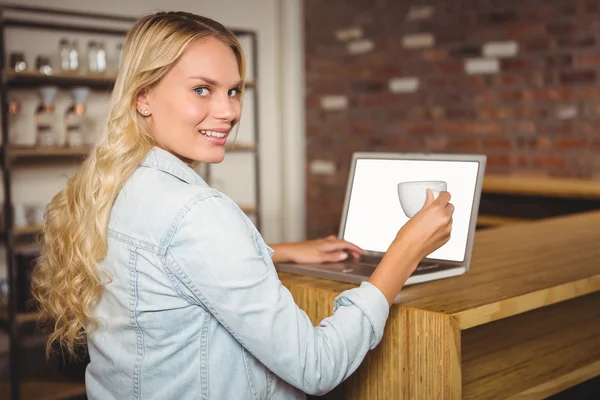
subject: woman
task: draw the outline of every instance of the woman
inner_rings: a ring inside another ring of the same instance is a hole
[[[89,399],[287,399],[328,392],[351,374],[381,338],[391,303],[420,260],[449,239],[453,209],[446,192],[434,200],[431,192],[423,209],[400,231],[368,283],[338,295],[333,315],[314,328],[304,312],[300,311],[273,269],[272,252],[243,212],[228,198],[210,187],[189,167],[196,162],[220,163],[224,158],[224,143],[240,117],[244,77],[244,58],[239,42],[229,30],[209,19],[182,12],[152,14],[140,19],[127,36],[122,63],[111,100],[105,136],[66,187],[48,204],[42,257],[34,272],[33,286],[43,317],[54,327],[48,346],[56,343],[72,353],[86,343],[91,361],[85,373]],[[328,240],[304,246],[315,258]],[[299,255],[293,246],[283,249],[283,259]],[[360,249],[344,243],[340,246],[357,255]]]

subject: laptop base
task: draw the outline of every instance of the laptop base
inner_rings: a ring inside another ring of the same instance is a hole
[[[275,266],[278,271],[299,275],[331,280],[347,283],[358,284],[369,279],[375,268],[375,266],[349,262],[342,263],[311,264],[277,263]],[[451,266],[445,267],[439,264],[434,268],[428,267],[433,264],[425,264],[426,268],[417,269],[409,278],[406,282],[404,286],[427,282],[461,275],[465,273],[467,269],[463,266]]]

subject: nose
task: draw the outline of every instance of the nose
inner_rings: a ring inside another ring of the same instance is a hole
[[[230,122],[234,121],[236,119],[238,112],[238,108],[239,108],[235,102],[235,99],[230,97],[227,93],[223,94],[219,94],[218,96],[214,96],[212,100],[212,113],[214,118]]]

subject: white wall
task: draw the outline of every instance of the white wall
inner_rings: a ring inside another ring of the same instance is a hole
[[[24,0],[8,1],[0,0],[0,4],[4,3],[124,15],[135,17],[148,12],[163,10],[182,10],[201,14],[215,19],[231,28],[255,30],[258,37],[258,59],[259,121],[260,133],[262,234],[269,243],[304,239],[304,121],[303,64],[301,0],[172,0],[168,2],[161,0],[129,1],[117,0]],[[27,176],[32,177],[40,171],[30,167],[16,173],[15,198],[26,197],[33,186],[38,187],[41,201],[49,201],[54,192],[60,189],[76,166],[57,171],[48,166],[39,175],[46,184],[42,186],[29,183]],[[0,266],[0,280],[5,273]],[[285,112],[286,127],[282,126]],[[5,261],[3,256],[0,265]]]

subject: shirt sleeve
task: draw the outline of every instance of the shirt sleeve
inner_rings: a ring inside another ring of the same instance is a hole
[[[186,289],[190,301],[207,309],[232,336],[259,361],[283,380],[309,394],[322,394],[331,390],[355,371],[369,350],[374,348],[380,342],[389,313],[389,306],[383,294],[372,284],[365,282],[358,287],[343,292],[336,298],[332,315],[314,327],[305,312],[298,308],[289,292],[279,280],[271,259],[271,252],[249,220],[231,200],[217,196],[196,199],[184,211],[169,245],[165,259],[166,265]]]

